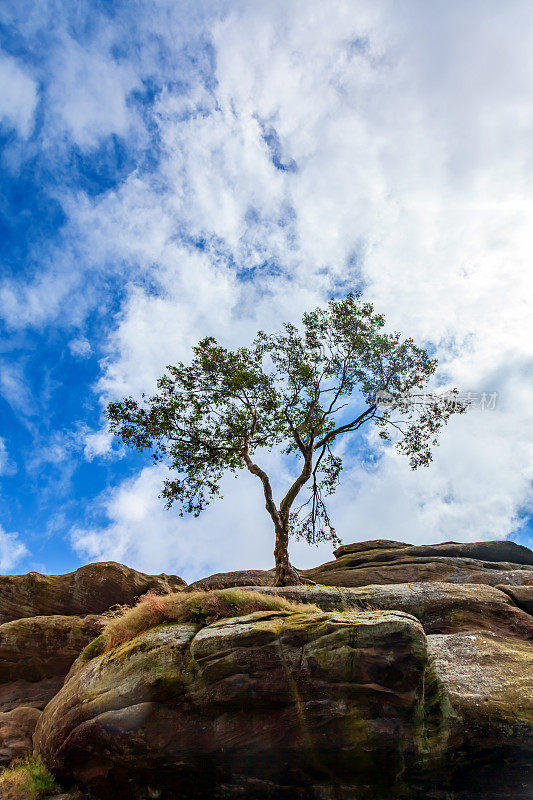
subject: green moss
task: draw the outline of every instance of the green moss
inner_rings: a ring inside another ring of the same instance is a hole
[[[465,616],[463,611],[452,611],[449,618],[450,620],[450,624],[451,628],[459,628],[463,626],[465,620]]]
[[[124,614],[113,618],[107,625],[103,633],[105,643],[104,652],[133,639],[142,633],[169,622],[190,623],[202,627],[222,619],[245,616],[258,611],[286,612],[307,611],[320,612],[316,606],[293,603],[281,597],[235,588],[219,590],[187,592],[180,592],[162,596],[149,596],[134,607],[126,610]]]
[[[54,777],[40,759],[28,758],[14,763],[0,774],[0,796],[6,800],[38,800],[52,794],[56,794],[60,789]]]
[[[90,642],[83,650],[80,655],[80,659],[84,662],[87,662],[100,655],[104,652],[105,648],[105,639],[102,634],[95,639]]]

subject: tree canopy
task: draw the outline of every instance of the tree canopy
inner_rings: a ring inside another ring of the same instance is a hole
[[[278,333],[259,332],[251,346],[230,350],[209,336],[194,346],[191,363],[171,365],[157,383],[158,393],[139,402],[130,397],[108,405],[109,426],[125,443],[140,450],[150,449],[155,461],[165,461],[172,471],[161,492],[169,507],[176,503],[181,513],[198,515],[219,492],[223,474],[247,469],[262,481],[266,505],[276,531],[276,563],[278,584],[298,579],[288,560],[287,543],[290,532],[311,542],[338,538],[327,511],[326,500],[336,489],[343,461],[335,445],[338,439],[375,424],[382,439],[395,442],[397,449],[408,456],[412,469],[429,463],[441,429],[452,413],[466,410],[453,389],[444,397],[426,390],[438,362],[409,338],[403,340],[398,332],[386,333],[384,318],[356,293],[304,314],[300,327],[287,322]],[[270,478],[259,465],[261,451],[279,448],[299,462],[297,475],[278,505],[274,500]],[[295,509],[295,501],[305,485],[310,491]]]

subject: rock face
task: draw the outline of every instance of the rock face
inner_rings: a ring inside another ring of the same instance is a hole
[[[275,571],[273,570],[246,570],[223,573],[217,573],[192,583],[187,586],[187,591],[221,589],[230,587],[259,586],[268,586],[273,585],[275,577]]]
[[[428,661],[425,634],[417,619],[397,611],[359,612],[257,612],[246,617],[225,620],[198,631],[194,626],[167,623],[85,664],[80,662],[59,694],[50,702],[37,726],[35,750],[61,779],[72,780],[103,798],[150,798],[236,797],[286,798],[329,797],[344,784],[364,798],[390,791],[405,769],[443,750],[448,736],[448,707]]]
[[[176,576],[149,576],[114,562],[102,562],[88,565],[66,575],[43,575],[36,573],[13,576],[0,576],[0,623],[23,618],[45,615],[78,615],[99,614],[117,604],[129,604],[139,596],[152,589],[163,591],[174,591],[185,585],[184,581]]]
[[[41,714],[39,710],[33,707],[26,707],[22,706],[5,713],[0,713],[0,766],[5,766],[13,760],[23,757],[32,751],[32,737],[38,720]]]
[[[102,618],[90,615],[84,619],[77,617],[51,616],[16,620],[0,625],[0,764],[5,764],[32,751],[32,736],[41,711],[62,686],[65,676],[82,649],[101,632]]]
[[[385,539],[339,547],[336,560],[306,572],[318,585],[273,588],[273,571],[253,570],[213,575],[186,588],[180,578],[144,575],[117,564],[91,565],[67,576],[0,576],[0,709],[0,765],[27,753],[33,745],[66,789],[76,788],[96,800],[415,800],[532,800],[533,788],[533,552],[508,542],[414,546]],[[101,655],[101,639],[84,648],[101,631],[101,613],[114,604],[128,604],[147,591],[223,588],[241,586],[317,606],[321,611],[264,611],[207,625],[165,623]]]
[[[460,584],[469,583],[492,585],[533,585],[533,552],[527,548],[508,541],[472,543],[462,544],[454,542],[435,545],[411,546],[396,542],[379,540],[342,546],[335,551],[336,560],[301,573],[319,584],[348,587],[356,587],[374,584],[385,584],[436,581]]]
[[[168,591],[183,587],[184,582],[178,577],[144,575],[116,563],[89,565],[67,575],[47,576],[35,573],[19,576],[0,576],[0,766],[31,752],[33,732],[41,711],[60,689],[72,664],[86,645],[99,635],[103,620],[98,614],[116,604],[126,604],[150,589]]]
[[[92,615],[85,618],[61,616],[42,616],[16,620],[0,625],[0,684],[23,680],[34,682],[58,676],[64,677],[83,648],[101,632],[103,621],[101,617]]]
[[[452,704],[461,719],[465,740],[477,749],[496,750],[504,740],[521,742],[524,747],[533,751],[533,677],[531,673],[533,665],[533,647],[528,643],[509,637],[503,637],[488,631],[473,631],[448,635],[429,635],[428,647],[436,668],[437,674],[446,686]]]
[[[464,544],[451,542],[435,545],[416,546],[390,540],[374,540],[341,546],[335,552],[336,560],[309,570],[299,570],[302,575],[321,585],[345,587],[428,582],[444,582],[458,584],[472,584],[520,586],[533,586],[533,553],[529,548],[506,541],[471,543]],[[271,586],[274,582],[274,570],[244,570],[212,575],[189,585],[188,590],[226,588],[240,586]]]
[[[493,587],[484,585],[460,585],[436,582],[429,583],[397,584],[348,588],[319,586],[267,587],[254,587],[255,591],[278,595],[292,601],[313,603],[323,610],[396,610],[408,613],[420,620],[426,633],[447,633],[474,630],[488,630],[506,635],[519,636],[526,640],[533,640],[533,617],[517,606],[513,601],[510,594]],[[529,589],[529,587],[512,587],[518,589]]]
[[[533,585],[517,586],[499,585],[497,588],[509,595],[510,598],[522,609],[529,614],[533,614]]]

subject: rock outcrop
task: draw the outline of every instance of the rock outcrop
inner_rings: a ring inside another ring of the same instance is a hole
[[[390,540],[376,540],[340,546],[335,552],[335,560],[309,570],[299,570],[301,575],[321,585],[345,587],[428,582],[444,582],[456,584],[481,584],[493,586],[503,585],[533,587],[533,553],[529,548],[506,541],[471,543],[450,543],[416,546]],[[211,575],[187,586],[187,590],[228,588],[238,586],[271,586],[274,582],[274,570],[244,570]]]
[[[488,630],[506,635],[518,636],[526,640],[533,640],[533,617],[517,606],[509,594],[491,586],[470,584],[461,585],[437,582],[396,584],[350,588],[319,586],[267,587],[253,587],[256,592],[278,595],[294,602],[313,603],[323,610],[397,610],[411,614],[421,622],[426,633],[448,633],[473,630]]]
[[[140,595],[151,589],[163,592],[173,591],[185,585],[181,579],[173,576],[149,576],[115,563],[100,563],[87,566],[67,575],[49,576],[32,573],[20,576],[0,576],[0,703],[0,766],[31,753],[33,732],[42,710],[60,689],[72,664],[89,642],[99,635],[104,621],[99,614],[113,606],[131,603]]]
[[[32,738],[36,725],[41,713],[36,707],[19,706],[8,712],[0,713],[0,768],[17,759],[22,758],[33,750]]]
[[[502,585],[498,585],[497,588],[506,593],[513,600],[515,604],[529,614],[533,614],[533,585],[518,586]]]
[[[149,576],[114,562],[99,562],[82,567],[74,572],[63,575],[43,575],[38,573],[10,576],[0,576],[0,624],[22,618],[55,615],[71,615],[82,616],[101,613],[118,604],[128,604],[149,590],[174,591],[185,585],[184,581],[176,576]]]
[[[84,647],[100,633],[102,626],[102,617],[90,616],[85,618],[60,616],[41,617],[16,620],[0,625],[0,764],[5,764],[32,751],[32,735],[41,711],[62,686],[67,672]]]
[[[336,560],[305,572],[317,585],[273,587],[273,570],[253,570],[213,575],[187,587],[178,577],[144,575],[115,563],[92,565],[65,576],[0,576],[0,712],[0,765],[28,753],[33,746],[65,788],[96,800],[368,800],[529,800],[533,797],[533,551],[508,542],[414,546],[388,539],[343,546],[336,551]],[[238,586],[316,606],[320,609],[262,611],[209,624],[200,613],[191,617],[195,623],[165,622],[102,654],[101,616],[110,606],[130,604],[149,590],[217,589]]]
[[[217,573],[189,584],[186,588],[186,591],[191,591],[202,590],[206,591],[234,587],[257,586],[269,586],[273,585],[275,578],[275,571],[273,570],[247,570],[235,571],[224,573]]]
[[[377,540],[377,545],[373,541],[342,546],[335,551],[336,560],[301,573],[319,584],[348,587],[356,587],[374,584],[388,584],[436,581],[459,584],[514,585],[533,585],[533,552],[527,548],[508,541],[472,543],[461,544],[453,542],[435,545],[411,546],[396,542]]]
[[[305,798],[331,796],[345,784],[365,799],[390,790],[407,768],[433,757],[445,747],[448,733],[448,707],[428,660],[425,634],[417,619],[397,611],[353,612],[257,612],[246,617],[224,620],[199,630],[193,625],[165,624],[74,669],[69,680],[47,707],[36,729],[35,748],[57,775],[89,789],[102,798],[201,797]]]

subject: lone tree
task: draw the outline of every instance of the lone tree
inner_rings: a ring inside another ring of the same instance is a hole
[[[412,469],[428,464],[440,430],[452,413],[465,411],[454,389],[444,397],[424,390],[438,363],[410,339],[402,340],[399,333],[384,333],[384,318],[355,293],[303,315],[301,328],[286,323],[281,332],[269,335],[260,331],[251,346],[231,351],[207,336],[194,347],[192,363],[170,366],[157,383],[159,393],[139,403],[131,397],[109,404],[107,412],[111,428],[125,443],[141,451],[148,447],[156,462],[163,461],[174,471],[161,490],[169,508],[177,501],[181,513],[200,514],[213,497],[220,494],[219,485],[224,472],[247,469],[261,481],[267,509],[275,529],[276,586],[303,582],[289,561],[288,544],[290,533],[314,543],[324,540],[338,541],[324,502],[335,490],[342,467],[341,457],[333,448],[338,439],[375,424],[382,439],[396,441],[397,448],[409,457]],[[257,464],[262,451],[277,447],[297,461],[299,473],[279,504],[275,501],[269,475]],[[303,487],[309,488],[304,502],[295,508],[295,502]]]

